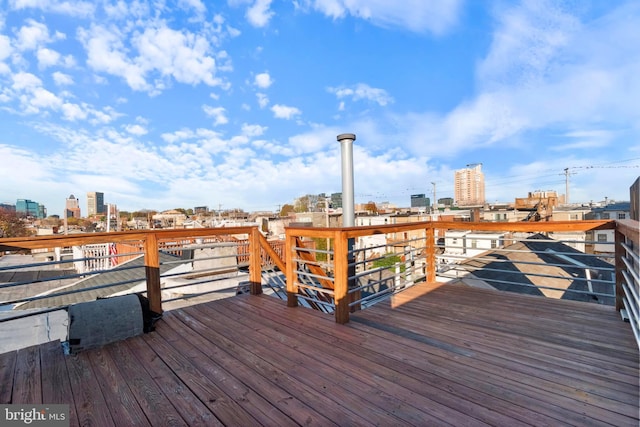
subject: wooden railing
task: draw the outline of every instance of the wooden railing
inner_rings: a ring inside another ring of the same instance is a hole
[[[144,255],[144,278],[146,282],[146,295],[149,301],[149,306],[152,311],[159,314],[163,312],[160,279],[160,251],[181,255],[183,250],[191,244],[211,242],[229,241],[230,236],[241,236],[248,242],[250,249],[247,254],[238,253],[237,258],[248,261],[249,271],[249,281],[252,293],[261,293],[261,268],[260,247],[270,247],[266,240],[262,241],[257,227],[230,227],[222,228],[172,230],[143,230],[132,232],[117,232],[13,238],[0,239],[0,251],[5,252],[17,251],[42,250],[55,248],[76,247],[93,244],[106,244],[115,248],[113,253],[98,257],[113,260],[119,265],[135,256]],[[41,267],[46,265],[59,266],[78,260],[43,262],[33,267]],[[80,277],[80,274],[62,275],[54,279]],[[0,285],[5,288],[15,285],[23,285],[27,283],[19,282]],[[106,272],[104,270],[92,273]],[[24,302],[20,300],[12,302]]]
[[[288,305],[293,308],[303,301],[332,306],[337,323],[348,323],[350,313],[377,298],[376,292],[367,292],[367,297],[363,296],[367,287],[373,288],[386,279],[372,280],[373,275],[393,268],[375,262],[396,259],[395,269],[380,292],[386,295],[399,291],[418,281],[433,282],[450,279],[457,276],[447,276],[447,271],[467,269],[464,273],[468,275],[472,267],[463,262],[443,266],[442,260],[464,256],[446,253],[447,245],[442,243],[448,232],[455,230],[477,233],[495,233],[487,241],[500,240],[500,244],[493,248],[489,247],[473,260],[481,259],[490,260],[495,265],[502,261],[500,251],[518,253],[517,249],[504,249],[518,242],[530,243],[531,235],[537,233],[533,244],[542,245],[563,242],[567,248],[565,253],[540,249],[527,249],[542,258],[554,256],[553,262],[545,261],[532,262],[524,260],[512,261],[531,270],[533,264],[544,271],[526,273],[528,280],[543,281],[554,276],[544,272],[545,265],[585,271],[587,277],[571,277],[566,273],[557,278],[582,282],[589,285],[588,291],[540,285],[535,287],[544,291],[571,292],[587,294],[595,299],[618,298],[617,310],[628,307],[629,316],[637,314],[638,277],[637,270],[638,243],[629,243],[632,234],[638,235],[638,222],[592,221],[560,221],[528,223],[427,222],[346,228],[287,228],[286,233],[286,266]],[[576,260],[581,256],[601,259],[606,257],[602,254],[586,254],[572,247],[588,248],[601,243],[595,235],[615,232],[616,250],[610,241],[611,252],[616,254],[615,267],[602,261],[602,266],[588,266]],[[329,262],[312,261],[299,244],[300,239],[328,239],[330,243]],[[616,280],[589,277],[590,269],[601,269],[611,277],[615,271]],[[593,290],[594,285],[609,286],[611,293]],[[507,283],[511,285],[533,286],[527,283]],[[361,282],[363,277],[373,285]],[[493,258],[486,258],[488,253],[494,253]],[[378,236],[384,243],[375,243]],[[622,235],[628,240],[623,244]],[[625,253],[627,261],[622,260]]]
[[[615,275],[615,281],[610,280],[616,309],[630,320],[638,340],[639,251],[639,229],[637,221],[568,221],[527,223],[426,222],[349,228],[287,228],[285,242],[268,242],[256,227],[246,227],[98,233],[75,235],[0,239],[0,251],[23,251],[97,244],[115,245],[115,255],[108,255],[109,259],[130,259],[143,253],[144,259],[144,278],[150,309],[157,314],[162,312],[160,251],[182,251],[185,247],[210,242],[237,242],[237,264],[247,268],[251,294],[260,294],[263,287],[262,270],[269,268],[286,277],[287,305],[291,307],[303,304],[332,313],[338,323],[348,323],[350,314],[421,281],[433,282],[473,276],[474,268],[490,270],[498,264],[503,250],[506,257],[509,245],[515,242],[529,242],[531,233],[541,233],[536,243],[559,241],[572,245],[578,242],[583,248],[599,243],[595,236],[577,238],[571,233],[593,233],[606,232],[615,234],[615,263],[610,269]],[[464,260],[446,265],[447,260],[465,256],[458,253],[447,253],[451,248],[446,239],[460,230],[473,233],[495,233],[488,237],[476,236],[478,250],[482,249],[483,237],[487,246],[486,252],[469,258],[475,260],[490,260],[495,265],[480,267]],[[589,277],[572,279],[597,284],[608,285],[607,280]],[[526,277],[546,279],[550,274],[528,272]],[[316,241],[329,241],[328,250],[316,249]],[[589,295],[606,296],[590,289]],[[562,259],[565,254],[554,252],[555,258]],[[525,266],[533,264],[527,261],[516,261]],[[562,265],[561,261],[554,261],[548,265]],[[532,286],[524,283],[508,283],[513,285]],[[569,267],[577,268],[575,260]],[[493,259],[486,253],[493,253]],[[56,261],[50,264],[63,264]]]

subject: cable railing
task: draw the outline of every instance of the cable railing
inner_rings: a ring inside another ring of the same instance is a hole
[[[0,321],[65,308],[76,302],[135,292],[145,296],[151,301],[152,310],[162,313],[162,302],[170,302],[180,298],[196,297],[220,291],[215,282],[234,275],[235,282],[251,282],[249,270],[251,251],[246,250],[250,237],[255,232],[253,227],[186,230],[156,230],[115,233],[97,233],[74,235],[0,239],[0,247],[3,251],[0,266]],[[259,272],[252,277],[260,282]]]
[[[472,286],[615,306],[618,296],[616,282],[617,269],[613,262],[616,250],[615,221],[564,221],[560,222],[521,223],[428,222],[361,227],[311,229],[307,228],[287,228],[287,286],[289,306],[316,304],[325,307],[324,311],[333,313],[339,323],[348,321],[350,313],[383,301],[419,282],[445,282],[458,285]],[[300,242],[307,240],[320,241],[329,240],[329,250],[304,250]],[[636,293],[630,290],[627,305],[631,313],[638,313]],[[596,234],[610,235],[610,239],[596,238]],[[630,280],[635,280],[633,274],[626,273]],[[327,256],[318,262],[319,255]]]
[[[615,306],[631,322],[637,340],[640,309],[638,302],[638,223],[634,221],[580,221],[525,223],[429,222],[342,228],[288,227],[285,241],[267,241],[256,227],[174,230],[153,230],[28,238],[0,239],[0,249],[6,254],[0,263],[0,322],[64,309],[77,302],[135,293],[147,298],[150,312],[161,314],[164,309],[244,293],[265,293],[287,301],[287,305],[309,307],[334,316],[338,323],[348,322],[351,313],[385,301],[417,283],[443,282],[460,286],[473,286]],[[10,263],[10,257],[29,252],[33,254],[20,263]]]
[[[637,221],[625,220],[617,221],[615,259],[616,265],[616,309],[620,311],[623,317],[630,322],[636,341],[640,348],[640,230]]]

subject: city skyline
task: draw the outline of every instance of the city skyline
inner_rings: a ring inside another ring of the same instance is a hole
[[[127,211],[202,206],[271,211],[306,194],[341,192],[339,135],[354,132],[355,203],[386,202],[408,206],[411,194],[432,196],[432,183],[437,183],[437,198],[454,197],[454,172],[470,164],[483,164],[487,203],[510,202],[534,190],[565,192],[565,179],[570,179],[570,202],[629,200],[629,187],[640,173],[640,130],[636,104],[640,91],[639,3],[631,1],[565,3],[561,1],[484,2],[458,1],[393,2],[304,0],[300,1],[234,0],[214,5],[199,1],[117,3],[78,1],[22,2],[7,0],[0,12],[0,182],[0,203],[28,198],[46,206],[50,214],[62,214],[69,194],[85,195],[100,188],[106,200]]]

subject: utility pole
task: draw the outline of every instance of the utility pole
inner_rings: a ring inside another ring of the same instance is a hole
[[[569,205],[569,168],[565,168],[564,170],[565,174],[565,204]]]
[[[436,186],[436,182],[431,182],[431,183],[433,186],[433,196],[434,200],[432,204],[432,213],[435,213],[437,210],[437,205]],[[435,210],[434,208],[435,206]]]

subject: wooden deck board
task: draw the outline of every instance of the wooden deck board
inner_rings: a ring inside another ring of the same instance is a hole
[[[69,404],[69,421],[70,426],[78,426],[79,422],[74,405],[69,403],[74,402],[69,375],[64,359],[64,355],[60,348],[60,341],[55,341],[44,344],[40,347],[40,356],[42,383],[42,403],[53,404]]]
[[[149,425],[146,417],[137,402],[127,383],[126,378],[121,374],[116,361],[103,349],[98,349],[88,353],[90,361],[106,403],[113,419],[120,425],[138,425],[142,426]]]
[[[516,425],[638,426],[638,351],[630,329],[610,307],[437,284],[414,286],[390,300],[351,315],[352,322],[338,326],[331,317],[305,308],[287,308],[285,303],[270,297],[245,295],[166,312],[154,332],[72,356],[63,356],[60,343],[50,343],[0,355],[0,403],[69,403],[71,411],[71,425],[258,425],[274,426],[313,425]]]
[[[266,423],[283,427],[297,425],[293,420],[273,406],[273,404],[238,379],[236,375],[238,369],[244,369],[244,365],[238,364],[229,371],[225,369],[216,361],[211,358],[215,354],[220,354],[219,352],[212,354],[208,351],[211,346],[210,342],[201,335],[183,323],[175,316],[176,321],[163,323],[158,329],[158,333],[169,342],[180,345],[181,352],[191,359],[198,361],[197,366],[201,373],[216,383],[230,398],[239,403],[256,419],[262,420]],[[186,335],[189,339],[185,340]]]
[[[65,363],[68,371],[74,402],[69,402],[70,405],[74,403],[79,425],[89,425],[112,426],[116,425],[109,410],[96,376],[91,367],[89,359],[89,352],[64,358]]]
[[[13,380],[15,373],[15,368],[17,356],[17,352],[12,352],[0,354],[0,404],[7,404],[12,402]]]
[[[29,403],[33,402],[42,403],[41,376],[39,350],[38,346],[31,346],[17,351],[17,355],[13,385],[13,392],[12,403]]]
[[[560,410],[552,404],[537,403],[536,399],[521,394],[520,384],[507,388],[500,378],[495,386],[488,379],[486,372],[477,369],[471,360],[467,367],[457,354],[451,354],[436,345],[431,351],[415,350],[410,339],[388,335],[377,329],[368,330],[368,327],[358,326],[363,329],[362,339],[354,340],[351,331],[345,331],[344,338],[340,338],[340,331],[336,331],[333,322],[326,325],[317,322],[309,326],[319,339],[326,337],[339,349],[343,358],[349,356],[348,350],[354,354],[353,364],[365,362],[377,365],[376,375],[384,376],[408,386],[413,385],[415,391],[419,393],[425,389],[425,384],[440,388],[442,393],[452,393],[462,399],[458,401],[457,408],[470,412],[474,409],[468,402],[484,405],[488,409],[527,423],[534,422],[539,425],[555,425],[559,421],[546,415]],[[517,425],[515,421],[507,422],[504,418],[501,422],[493,425]],[[259,302],[255,298],[242,303],[249,302],[256,306]],[[581,416],[577,425],[588,425]],[[384,370],[380,367],[391,367]],[[427,347],[433,347],[430,342]]]
[[[472,424],[476,425],[497,423],[517,425],[515,420],[503,416],[480,405],[475,405],[471,402],[467,403],[466,414],[452,407],[452,400],[458,399],[449,391],[433,387],[429,382],[420,382],[403,372],[401,364],[390,369],[386,366],[391,360],[377,355],[393,350],[384,344],[380,346],[375,357],[368,358],[365,371],[351,369],[355,365],[363,364],[364,356],[361,347],[347,348],[346,343],[341,343],[337,348],[332,340],[319,339],[318,335],[321,331],[313,326],[319,322],[305,324],[299,323],[295,330],[283,328],[275,318],[277,314],[265,310],[246,314],[247,310],[239,310],[234,314],[231,309],[220,313],[230,318],[237,318],[240,323],[242,315],[248,327],[252,323],[263,325],[262,333],[271,335],[273,340],[294,348],[298,354],[296,363],[308,362],[320,373],[321,377],[335,382],[334,386],[339,393],[336,397],[339,401],[347,403],[349,398],[357,396],[409,423],[420,424],[426,422],[449,423],[453,425]],[[230,309],[238,308],[237,304],[229,304]],[[219,311],[223,305],[219,304],[214,308]],[[374,414],[374,419],[379,420],[379,415]]]
[[[422,408],[430,407],[432,412],[438,412],[437,403],[423,398],[393,382],[373,381],[369,372],[358,371],[350,369],[351,365],[330,353],[330,344],[321,345],[322,341],[307,340],[299,330],[287,330],[269,319],[269,313],[265,312],[258,316],[244,310],[237,312],[221,303],[213,307],[198,307],[198,309],[216,309],[207,313],[217,318],[221,316],[234,322],[244,337],[250,338],[245,341],[246,348],[251,348],[260,340],[269,339],[269,347],[260,351],[262,356],[270,360],[279,361],[288,367],[288,372],[299,381],[334,401],[333,406],[342,406],[344,411],[350,411],[363,417],[373,424],[377,422],[387,425],[397,423],[401,420],[407,423],[420,423],[429,420],[432,414],[422,412]],[[453,413],[443,414],[451,419]],[[375,367],[369,366],[370,370],[375,371]],[[405,396],[404,400],[397,396]]]
[[[123,341],[108,346],[107,350],[112,358],[118,361],[118,367],[123,376],[127,379],[128,384],[137,401],[148,420],[153,425],[161,425],[186,426],[187,424],[172,404],[171,400],[173,396],[171,389],[164,391],[157,385],[153,379],[153,375],[148,372],[143,360],[137,358],[133,350]],[[142,337],[137,337],[136,339],[142,339]],[[163,375],[159,371],[158,375]]]

